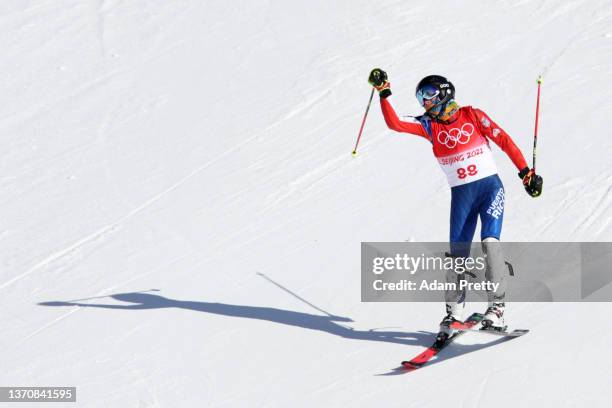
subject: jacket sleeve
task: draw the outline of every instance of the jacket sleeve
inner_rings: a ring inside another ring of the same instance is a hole
[[[381,109],[386,123],[389,128],[395,131],[421,136],[430,139],[422,125],[419,121],[413,118],[399,118],[390,101],[390,97],[386,98],[380,98]]]
[[[526,161],[522,153],[510,136],[485,113],[479,109],[473,108],[473,111],[476,117],[479,128],[482,134],[489,140],[491,140],[504,151],[518,169],[521,170],[528,166]]]

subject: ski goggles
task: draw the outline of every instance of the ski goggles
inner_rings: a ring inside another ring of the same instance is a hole
[[[419,89],[416,93],[416,97],[420,105],[424,107],[425,105],[425,101],[430,101],[437,97],[440,93],[440,90],[436,87],[432,85],[428,85]]]

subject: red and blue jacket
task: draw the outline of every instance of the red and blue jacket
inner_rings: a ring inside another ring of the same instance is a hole
[[[497,145],[505,152],[519,170],[528,167],[524,156],[509,135],[481,110],[470,106],[461,107],[454,116],[452,122],[444,123],[432,120],[427,115],[416,117],[399,117],[396,113],[389,98],[381,98],[380,103],[387,126],[393,130],[420,136],[430,141],[434,155],[447,177],[449,185],[453,187],[473,182],[498,173],[490,148],[489,141],[493,141]]]

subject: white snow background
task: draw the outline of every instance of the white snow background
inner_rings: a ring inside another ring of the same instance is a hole
[[[612,241],[612,135],[606,122],[612,117],[612,4],[609,0],[529,1],[318,1],[6,0],[0,3],[0,362],[0,386],[77,386],[78,407],[380,407],[611,407],[611,304],[511,304],[506,317],[512,325],[532,329],[527,336],[494,346],[486,335],[468,334],[430,366],[401,376],[395,368],[429,344],[444,312],[441,303],[360,303],[360,241],[445,241],[448,235],[449,189],[426,140],[387,130],[375,97],[357,158],[350,155],[369,95],[368,72],[378,66],[388,71],[399,114],[419,114],[413,86],[426,74],[444,74],[454,81],[458,103],[482,108],[509,132],[531,162],[537,75],[544,74],[537,168],[544,178],[544,196],[534,200],[525,194],[510,159],[493,146],[507,196],[503,241]]]

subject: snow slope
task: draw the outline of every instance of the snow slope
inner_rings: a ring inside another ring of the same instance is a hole
[[[0,168],[0,347],[3,351],[0,385],[77,385],[79,407],[385,406],[610,407],[611,330],[600,319],[612,312],[611,304],[514,304],[507,318],[533,333],[502,345],[471,334],[428,368],[400,376],[398,362],[417,353],[430,341],[443,312],[441,304],[360,303],[360,241],[444,241],[448,233],[449,188],[425,141],[388,131],[374,101],[358,158],[350,154],[370,90],[365,80],[375,65],[389,71],[395,103],[403,115],[420,113],[413,95],[414,83],[431,72],[449,76],[456,86],[458,103],[483,108],[512,135],[527,157],[531,151],[537,74],[544,73],[538,166],[545,179],[544,196],[534,201],[524,193],[510,161],[496,149],[495,154],[508,197],[503,238],[508,241],[610,241],[612,237],[612,141],[604,120],[612,116],[612,3],[603,0],[454,2],[328,1],[219,1],[19,0],[0,3],[0,135],[2,142]]]

